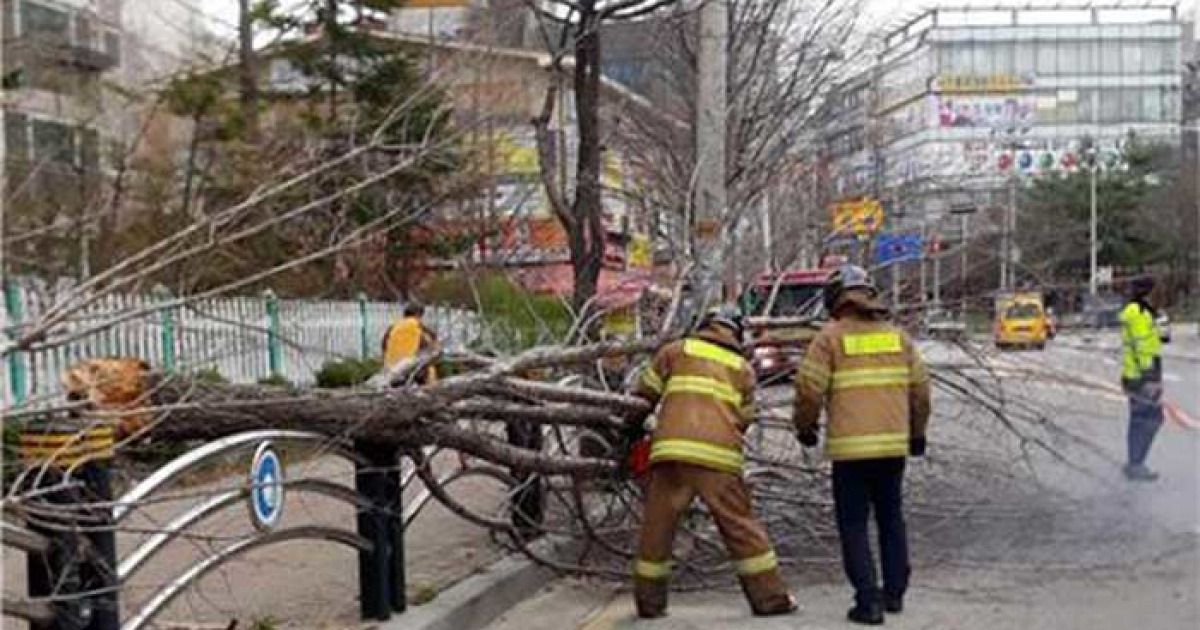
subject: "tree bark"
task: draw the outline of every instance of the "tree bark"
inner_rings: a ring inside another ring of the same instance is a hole
[[[579,140],[578,147],[576,194],[572,210],[575,220],[575,231],[570,236],[574,281],[572,305],[580,316],[587,316],[582,310],[596,294],[603,261],[605,238],[601,181],[602,151],[600,120],[600,85],[602,53],[599,28],[601,18],[596,11],[594,2],[586,2],[580,16],[579,26],[581,30],[575,46],[574,90]]]
[[[239,0],[239,75],[241,86],[241,104],[247,140],[251,143],[256,143],[259,137],[258,96],[258,84],[256,58],[253,39],[253,27],[250,0]]]

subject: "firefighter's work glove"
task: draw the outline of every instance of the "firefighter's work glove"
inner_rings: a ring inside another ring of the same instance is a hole
[[[926,453],[927,443],[925,437],[911,437],[909,441],[909,455],[915,457],[923,457]]]
[[[817,447],[819,439],[815,430],[804,430],[797,433],[797,439],[801,445],[807,448]]]

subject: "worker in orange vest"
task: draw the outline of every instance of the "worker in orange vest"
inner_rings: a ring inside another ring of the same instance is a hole
[[[433,331],[427,328],[423,322],[424,308],[421,304],[413,302],[405,306],[402,318],[390,326],[384,336],[383,343],[383,365],[385,370],[394,366],[402,360],[411,359],[420,355],[435,354],[440,351],[441,345]],[[432,365],[416,380],[420,384],[427,384],[437,381],[436,368]]]
[[[721,532],[753,614],[761,616],[788,614],[798,609],[780,574],[777,558],[764,527],[753,515],[751,493],[742,479],[743,465],[742,437],[749,424],[755,420],[753,397],[756,379],[748,361],[743,356],[742,338],[745,330],[740,313],[729,306],[707,314],[692,335],[662,347],[641,377],[635,393],[658,408],[657,423],[650,445],[648,483],[643,525],[634,566],[635,603],[639,617],[656,618],[666,614],[673,539],[679,519],[697,496],[708,508]],[[632,418],[635,427],[645,418]]]

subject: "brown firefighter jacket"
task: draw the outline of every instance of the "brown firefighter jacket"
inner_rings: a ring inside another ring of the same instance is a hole
[[[853,460],[901,457],[908,455],[910,438],[924,438],[930,412],[930,393],[929,376],[917,350],[908,335],[883,320],[886,310],[862,293],[852,291],[837,309],[835,320],[826,326],[811,343],[797,373],[794,421],[799,432],[816,432],[822,407],[828,408],[826,455],[830,460]]]
[[[650,455],[651,463],[671,461],[687,463],[727,473],[740,474],[743,466],[742,434],[755,417],[753,399],[755,380],[753,370],[740,352],[740,346],[731,335],[715,328],[703,330],[688,338],[668,344],[659,350],[652,363],[643,373],[636,390],[637,394],[660,407]]]

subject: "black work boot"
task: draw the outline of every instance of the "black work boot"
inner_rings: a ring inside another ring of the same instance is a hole
[[[847,619],[852,622],[863,625],[884,625],[884,618],[882,606],[878,602],[874,602],[870,604],[858,604],[847,612]]]
[[[883,605],[886,613],[893,614],[898,614],[903,612],[904,606],[903,596],[885,596]]]

